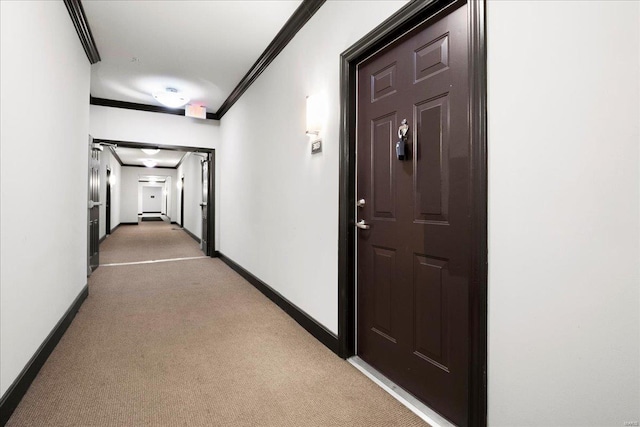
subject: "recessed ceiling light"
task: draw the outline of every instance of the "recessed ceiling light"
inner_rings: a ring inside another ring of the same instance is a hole
[[[166,106],[172,108],[178,108],[183,106],[188,103],[191,99],[180,93],[174,88],[166,88],[166,90],[164,91],[154,93],[153,95],[156,100]]]
[[[141,149],[141,151],[148,155],[153,155],[157,154],[160,150],[156,148],[157,149]]]
[[[147,167],[152,168],[156,166],[157,164],[157,162],[153,160],[149,159],[145,159],[144,161],[143,159],[143,164]]]

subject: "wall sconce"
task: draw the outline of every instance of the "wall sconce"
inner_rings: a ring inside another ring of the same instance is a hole
[[[116,177],[114,173],[112,172],[111,171],[109,178],[109,184],[112,186],[116,184]]]
[[[325,120],[326,110],[326,106],[324,98],[318,95],[311,96],[307,96],[306,101],[306,135],[319,135]]]

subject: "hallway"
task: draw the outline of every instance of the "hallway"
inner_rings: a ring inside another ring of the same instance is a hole
[[[240,426],[424,426],[421,420],[346,362],[337,357],[264,296],[220,260],[207,258],[128,265],[107,264],[201,256],[197,243],[177,226],[162,222],[144,222],[139,225],[119,227],[101,246],[102,265],[89,279],[89,296],[9,421],[8,426],[138,426],[143,425]]]

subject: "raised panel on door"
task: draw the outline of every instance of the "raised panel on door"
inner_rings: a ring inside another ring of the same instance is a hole
[[[393,285],[396,274],[396,251],[391,249],[373,246],[373,279],[372,296],[373,314],[372,331],[395,344],[397,342],[393,326],[394,322],[394,313],[392,309],[393,294],[394,290]]]
[[[393,94],[397,92],[397,63],[395,62],[385,66],[379,71],[372,73],[371,78],[371,101],[372,103],[380,100],[385,97]]]
[[[414,283],[414,311],[413,348],[414,354],[429,363],[449,373],[448,360],[449,351],[448,298],[448,292],[446,280],[448,273],[446,260],[432,258],[422,255],[414,255],[413,279]]]
[[[395,176],[394,172],[395,164],[394,162],[395,140],[393,136],[395,132],[397,120],[397,115],[394,113],[371,121],[371,153],[372,173],[371,177],[372,187],[370,193],[372,197],[373,207],[373,217],[378,218],[393,219],[395,216]]]
[[[448,93],[434,99],[428,100],[414,106],[414,119],[416,135],[414,153],[414,197],[415,219],[419,221],[427,221],[446,222],[447,218],[449,195],[449,131],[448,126],[449,122]]]

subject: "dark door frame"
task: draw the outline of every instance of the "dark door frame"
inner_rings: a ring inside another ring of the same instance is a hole
[[[106,186],[105,209],[105,219],[106,235],[111,235],[111,181],[110,181],[112,170],[108,167],[106,170]]]
[[[419,25],[434,22],[466,2],[462,0],[413,0],[344,52],[340,59],[340,102],[341,106],[340,127],[338,280],[338,327],[339,355],[344,358],[355,356],[356,300],[355,296],[356,284],[355,270],[356,254],[355,214],[356,198],[355,186],[356,178],[356,116],[357,72],[358,64]],[[486,120],[487,110],[485,15],[485,0],[468,0],[469,48],[469,112],[471,172],[471,194],[469,202],[471,207],[472,234],[470,292],[470,343],[469,426],[486,426],[487,386],[487,144]]]
[[[184,229],[184,176],[180,177],[180,184],[181,182],[180,189],[180,227]]]
[[[153,144],[140,142],[100,139],[95,138],[92,142],[96,143],[119,146],[129,148],[158,148],[185,152],[206,153],[210,162],[209,168],[208,205],[208,223],[207,232],[208,250],[207,255],[214,258],[218,255],[215,249],[215,149],[186,146],[179,146],[159,144]],[[176,179],[182,179],[181,192],[181,203],[183,203],[184,197],[184,182],[183,177],[176,177]],[[184,212],[181,212],[181,226],[184,226]],[[120,161],[121,166],[124,166]]]

